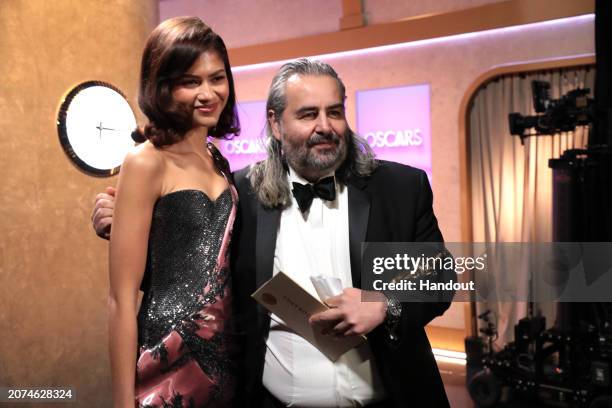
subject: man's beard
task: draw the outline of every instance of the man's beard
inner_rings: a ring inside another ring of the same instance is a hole
[[[335,171],[345,161],[347,154],[347,140],[350,136],[350,132],[348,129],[344,137],[340,137],[334,132],[324,134],[318,133],[313,133],[305,143],[301,143],[297,145],[291,142],[292,138],[287,136],[287,134],[283,134],[283,141],[282,148],[285,160],[299,175],[316,173],[321,176],[330,171]],[[320,151],[317,154],[312,147],[322,142],[331,143],[333,147]]]

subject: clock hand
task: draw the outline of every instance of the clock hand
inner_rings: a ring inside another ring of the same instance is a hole
[[[98,129],[99,133],[99,138],[101,141],[101,137],[103,126],[102,128],[102,123],[101,121],[97,127],[96,125],[96,129]]]
[[[99,138],[101,141],[102,131],[105,130],[115,131],[116,129],[104,127],[102,126],[102,122],[99,122],[98,126],[96,126],[96,130],[97,128],[99,132]]]

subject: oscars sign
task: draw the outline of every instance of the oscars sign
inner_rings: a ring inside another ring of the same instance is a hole
[[[410,165],[426,171],[431,182],[431,153],[430,88],[428,84],[357,91],[357,132],[363,136],[374,150],[378,159],[388,160]]]
[[[241,127],[241,135],[231,140],[221,140],[218,145],[222,154],[228,159],[232,171],[237,171],[251,164],[264,159],[266,155],[263,143],[265,139],[265,101],[256,101],[252,102],[240,102],[236,105]]]

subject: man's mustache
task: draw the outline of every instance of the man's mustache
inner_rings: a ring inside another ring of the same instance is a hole
[[[313,133],[306,143],[306,147],[312,147],[318,144],[323,143],[329,143],[340,144],[340,137],[334,132],[330,132],[328,133]]]

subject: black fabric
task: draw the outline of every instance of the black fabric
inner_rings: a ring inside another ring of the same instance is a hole
[[[263,408],[285,408],[286,406],[279,400],[271,394],[271,393],[264,389],[263,395],[260,407]],[[384,400],[375,403],[366,405],[365,408],[386,408],[390,406],[390,402],[388,400]]]
[[[605,144],[610,148],[612,145],[612,86],[611,81],[612,64],[610,60],[612,56],[612,26],[610,23],[612,20],[612,3],[608,0],[596,0],[595,5],[595,38],[596,60],[596,73],[594,94],[595,98],[596,114],[597,116],[594,122],[594,128],[590,135],[589,145]]]
[[[285,408],[285,405],[268,391],[265,388],[264,390],[261,404],[261,408]]]
[[[314,198],[317,197],[327,201],[332,201],[336,198],[336,193],[334,177],[330,176],[322,179],[313,184],[303,184],[295,182],[292,183],[293,187],[292,192],[302,213],[303,213],[309,210]]]
[[[393,162],[379,161],[380,165],[369,178],[352,177],[347,181],[349,208],[349,241],[353,285],[359,289],[361,281],[361,242],[442,242],[443,238],[433,211],[431,190],[426,174],[421,170]],[[236,314],[239,318],[244,338],[244,368],[239,389],[244,390],[241,407],[262,407],[265,392],[262,381],[266,344],[270,323],[269,314],[250,297],[260,284],[271,278],[277,231],[280,224],[280,210],[264,208],[257,200],[246,175],[248,169],[235,173],[235,182],[240,196],[238,216],[235,224],[232,251],[232,263]],[[390,340],[384,327],[377,328],[367,336],[389,400],[387,407],[449,407],[441,378],[423,326],[448,309],[450,302],[434,303],[404,303],[398,330],[399,340],[394,342]]]

